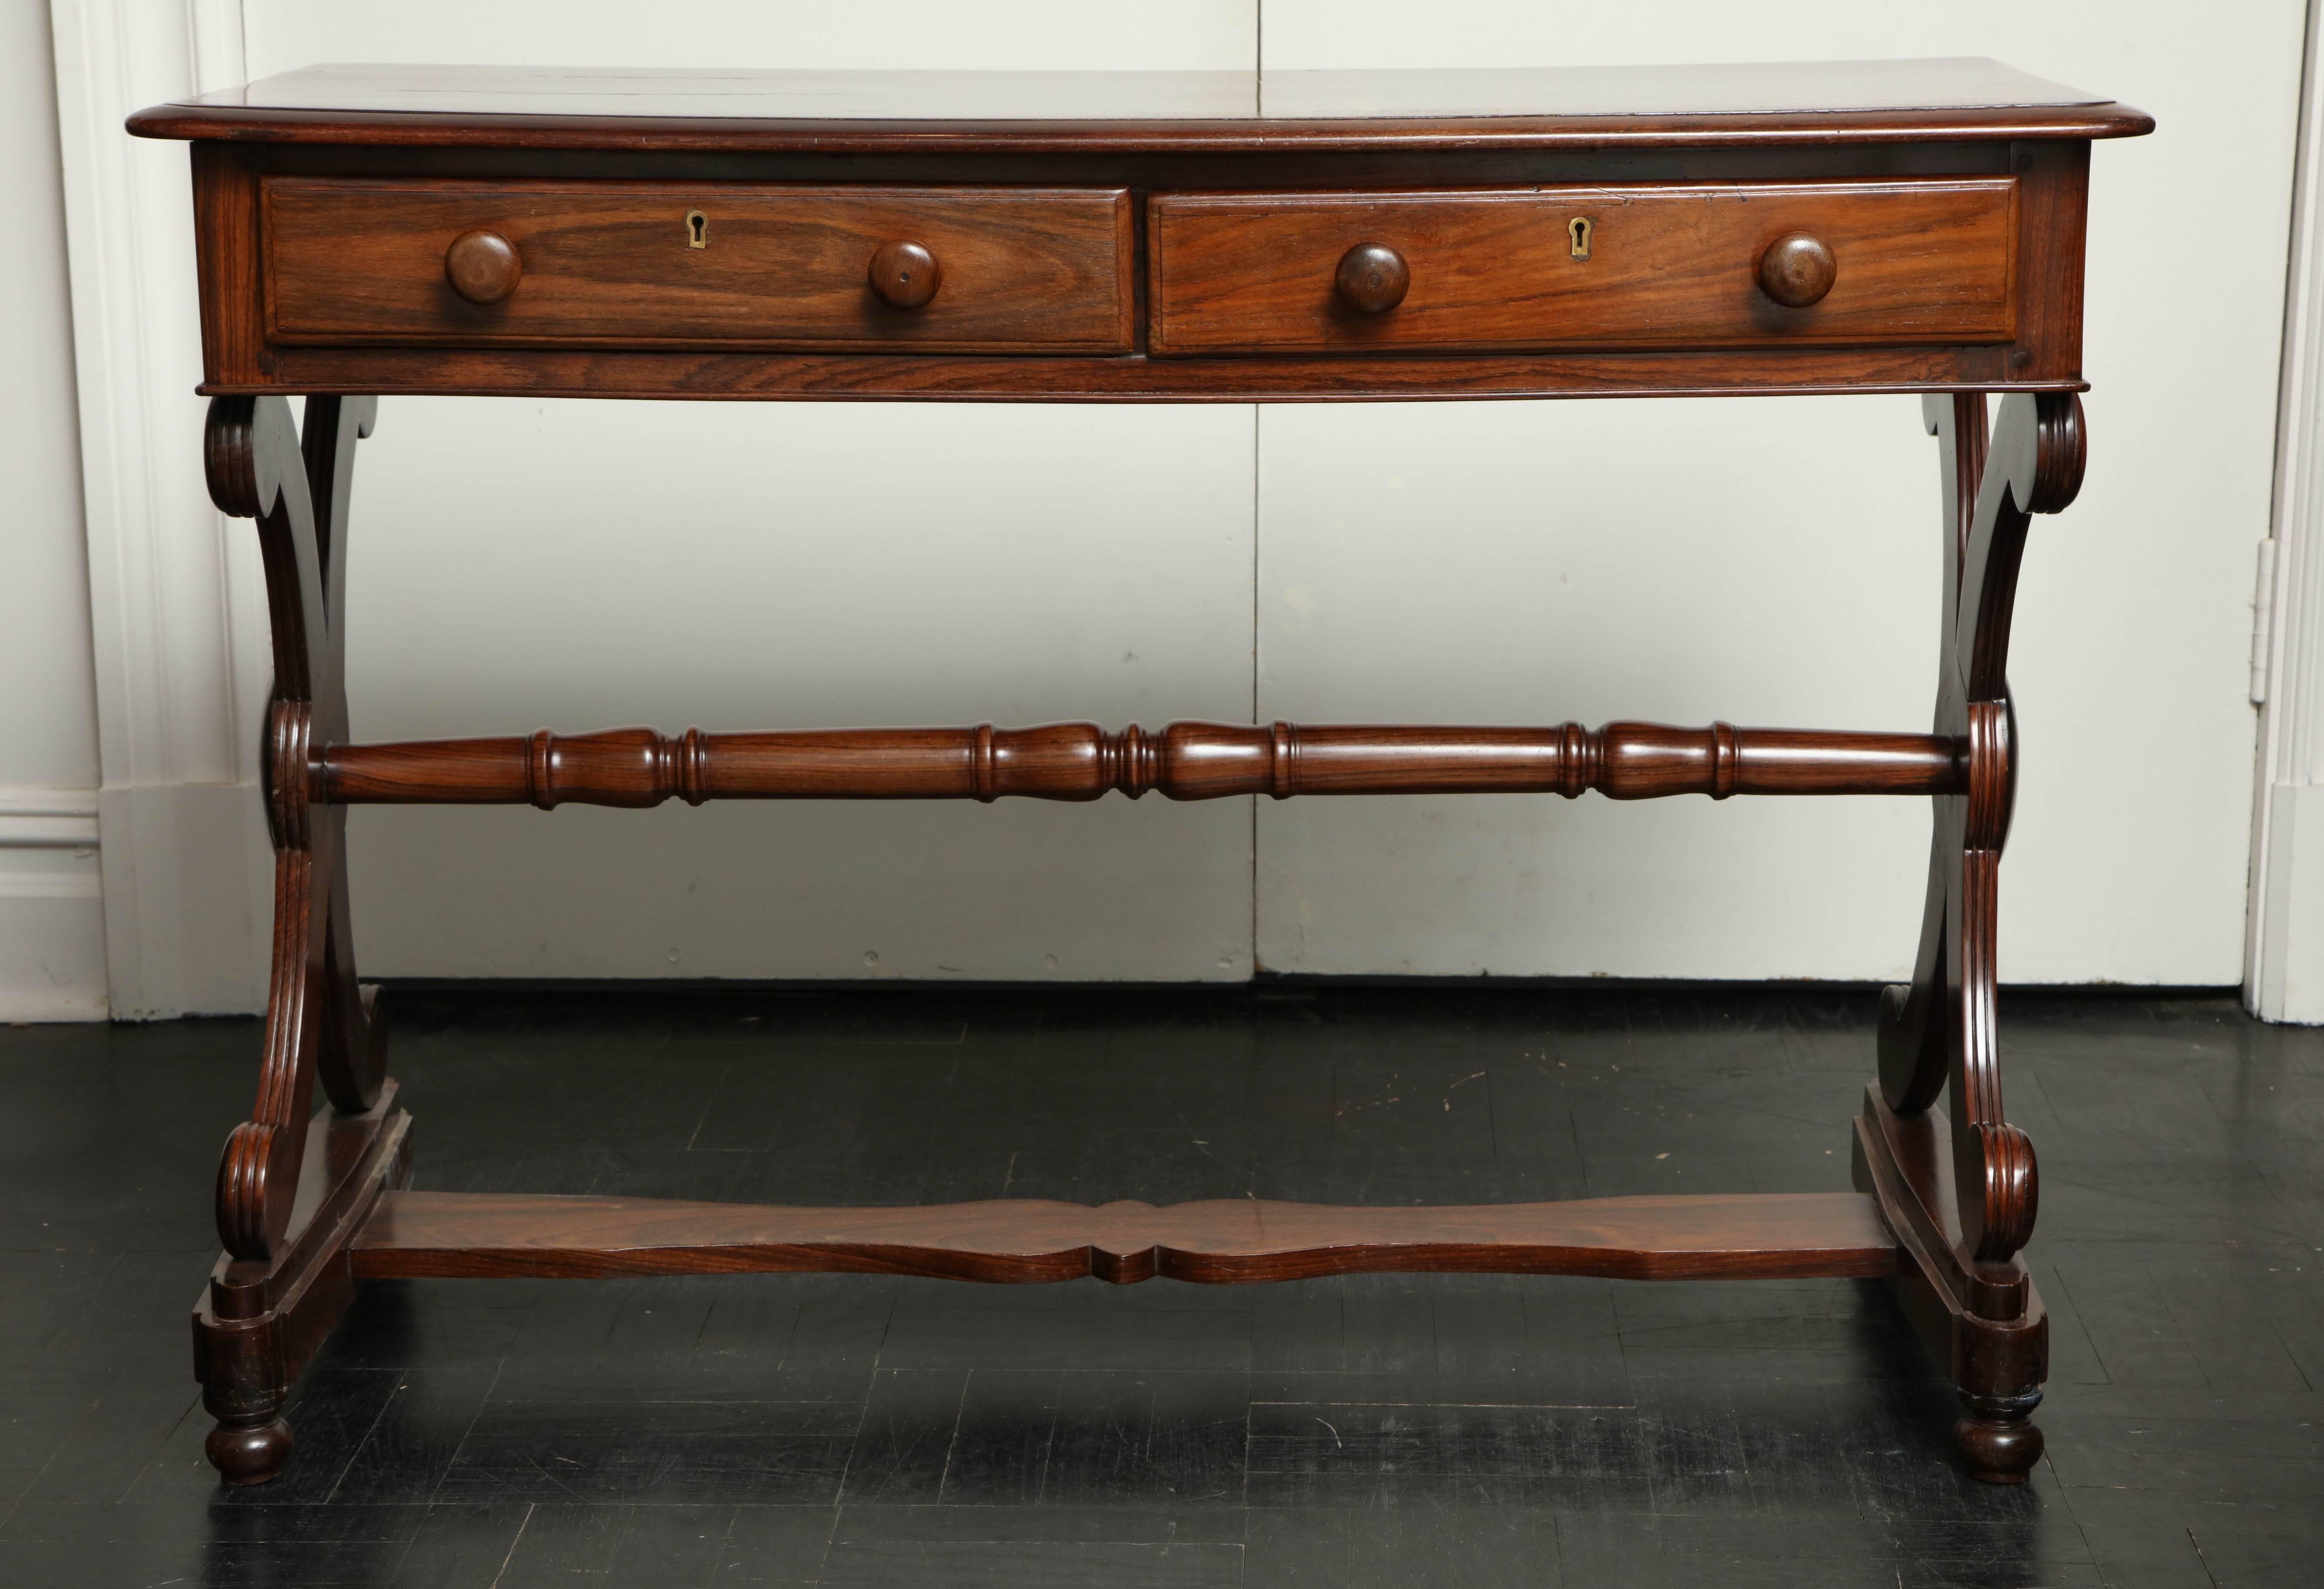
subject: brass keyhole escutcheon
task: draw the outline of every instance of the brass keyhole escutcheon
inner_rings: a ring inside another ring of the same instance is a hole
[[[703,249],[707,247],[707,217],[705,212],[697,209],[689,211],[686,217],[689,248]]]
[[[1591,256],[1594,222],[1591,217],[1575,217],[1567,223],[1572,257],[1578,261],[1587,261]]]

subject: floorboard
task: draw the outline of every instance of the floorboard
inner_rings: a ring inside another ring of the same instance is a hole
[[[784,1584],[1878,1585],[2315,1586],[2324,1560],[2324,1033],[2253,1024],[2228,998],[2004,994],[2005,1086],[2042,1158],[2042,1220],[2027,1258],[2053,1318],[2047,1455],[2022,1491],[1969,1482],[1950,1458],[1951,1398],[1875,1280],[1631,1281],[1563,1276],[1355,1274],[1262,1286],[979,1286],[873,1273],[372,1281],[293,1399],[298,1452],[281,1482],[230,1492],[207,1469],[184,1317],[215,1253],[208,1208],[218,1144],[248,1107],[259,1035],[254,1021],[0,1029],[0,1578],[9,1584]],[[1260,1200],[1404,1206],[1848,1190],[1848,1132],[1871,1066],[1872,994],[1798,990],[1268,989],[1262,991],[396,995],[393,1068],[412,1110],[419,1190],[776,1205]]]

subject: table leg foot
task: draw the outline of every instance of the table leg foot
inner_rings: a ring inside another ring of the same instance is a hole
[[[2039,1391],[2014,1397],[1963,1392],[1960,1398],[1969,1414],[1955,1424],[1954,1437],[1974,1479],[1998,1484],[2022,1484],[2044,1451],[2044,1436],[2028,1417],[2042,1397]]]
[[[1987,1483],[2020,1483],[2043,1453],[2043,1435],[2028,1419],[2040,1400],[2048,1366],[2047,1312],[2021,1263],[1983,1264],[1964,1255],[1954,1220],[1953,1156],[1945,1121],[1932,1114],[1900,1117],[1890,1111],[1875,1084],[1857,1124],[1852,1171],[1857,1188],[1873,1194],[1902,1251],[1898,1271],[1887,1284],[1909,1322],[1969,1413],[1953,1427],[1954,1440],[1973,1476]]]
[[[205,1455],[226,1483],[245,1485],[267,1483],[280,1474],[294,1444],[290,1428],[275,1409],[254,1415],[221,1418],[205,1441]]]
[[[321,1111],[309,1129],[300,1178],[302,1218],[289,1230],[281,1252],[264,1262],[222,1256],[195,1306],[192,1319],[196,1376],[203,1386],[204,1407],[217,1424],[204,1444],[208,1459],[227,1484],[263,1483],[281,1473],[292,1449],[292,1434],[281,1414],[300,1374],[355,1298],[359,1283],[350,1270],[349,1249],[385,1193],[409,1183],[410,1117],[397,1104],[395,1082],[383,1079],[374,1108],[357,1116]]]

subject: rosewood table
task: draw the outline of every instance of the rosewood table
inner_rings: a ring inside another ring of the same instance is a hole
[[[216,1193],[222,1255],[193,1317],[213,1464],[233,1483],[273,1477],[292,1447],[281,1409],[297,1378],[364,1279],[844,1270],[1002,1281],[1258,1281],[1366,1270],[1466,1270],[1659,1279],[1847,1276],[1885,1279],[1966,1404],[1954,1439],[1978,1478],[2020,1483],[2036,1458],[2048,1324],[2019,1256],[2035,1219],[2035,1157],[2003,1109],[1996,1028],[1996,886],[2018,762],[2006,664],[2014,591],[2031,514],[2064,509],[2084,473],[2080,326],[2090,143],[2152,130],[2142,113],[1980,60],[1664,69],[1251,74],[713,73],[319,68],[139,114],[132,133],[191,141],[213,499],[258,523],[275,656],[263,790],[277,858],[272,979],[256,1104],[226,1141]],[[1266,1202],[810,1208],[410,1190],[410,1122],[389,1077],[377,991],[356,979],[344,851],[345,808],[360,802],[655,803],[724,799],[1220,798],[1592,790],[1611,797],[1886,794],[1929,797],[1934,830],[1914,979],[1886,991],[1848,1194],[1614,1197],[1540,1205],[1361,1208]],[[1178,724],[661,734],[649,729],[390,744],[352,738],[342,676],[350,470],[381,393],[769,400],[1286,401],[1917,392],[1940,450],[1944,547],[1940,684],[1928,731]]]

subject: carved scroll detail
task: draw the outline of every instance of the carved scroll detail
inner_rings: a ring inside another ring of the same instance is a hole
[[[1924,400],[1924,418],[1940,442],[1948,537],[1935,733],[1965,747],[1964,787],[1938,795],[1922,940],[1913,984],[1886,991],[1880,1030],[1881,1088],[1886,1103],[1901,1117],[1923,1113],[1942,1091],[1949,1094],[1956,1203],[1962,1252],[1979,1265],[2006,1265],[2030,1237],[2039,1196],[2032,1143],[2004,1118],[1996,1030],[1997,872],[2014,805],[2017,756],[2006,668],[2014,597],[2032,513],[2061,512],[2079,491],[2087,458],[2080,401],[2072,393],[2011,394],[2003,402],[1988,443],[1985,397],[1970,393]]]
[[[374,399],[312,399],[303,440],[282,398],[223,397],[212,401],[205,440],[205,464],[213,501],[227,514],[256,518],[268,594],[275,676],[264,758],[270,827],[277,853],[270,991],[259,1091],[251,1119],[229,1135],[217,1188],[218,1232],[229,1255],[247,1261],[271,1257],[288,1229],[316,1080],[341,1112],[362,1113],[377,1098],[382,1079],[383,1038],[369,992],[355,984],[343,856],[344,811],[311,801],[313,748],[346,737],[346,713],[342,675],[346,523],[354,444],[372,425]]]
[[[1135,799],[1151,790],[1179,801],[1242,795],[1554,792],[1574,798],[1593,788],[1618,800],[1684,794],[1930,794],[1964,788],[1964,743],[1946,736],[1616,724],[1593,731],[1573,723],[1545,728],[1176,724],[1156,732],[1068,722],[1023,729],[923,728],[664,735],[642,727],[578,735],[327,746],[313,761],[313,799],[332,803],[582,803],[642,808],[677,799],[997,799],[1006,795],[1088,801],[1116,790]]]

